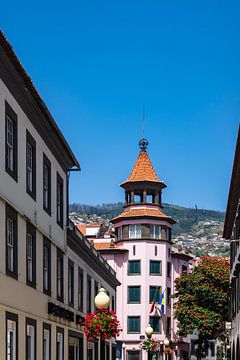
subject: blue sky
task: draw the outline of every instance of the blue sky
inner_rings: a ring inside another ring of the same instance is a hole
[[[100,1],[94,0],[61,2],[57,1],[21,2],[13,0],[10,7],[7,2],[1,3],[0,25],[73,149],[81,164],[82,171],[71,175],[70,201],[93,204],[120,201],[124,199],[124,194],[118,185],[129,175],[139,151],[138,142],[142,135],[141,114],[142,104],[145,103],[145,135],[149,141],[149,153],[157,173],[168,185],[162,196],[165,202],[188,206],[225,210],[240,114],[240,49],[239,45],[240,25],[240,1],[144,0]]]

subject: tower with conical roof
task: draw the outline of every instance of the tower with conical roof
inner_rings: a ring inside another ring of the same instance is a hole
[[[171,330],[173,322],[171,308],[172,269],[171,258],[171,236],[172,226],[176,221],[163,212],[162,199],[162,190],[167,187],[157,176],[147,152],[148,141],[144,139],[139,141],[140,152],[129,177],[120,185],[125,191],[125,200],[124,211],[113,219],[116,233],[116,245],[114,263],[118,278],[122,285],[117,289],[117,309],[123,329],[122,340],[126,345],[127,359],[132,360],[147,359],[147,353],[140,350],[139,346],[145,335],[145,329],[150,322],[154,330],[153,336],[162,342],[166,337],[171,338]],[[151,304],[157,303],[162,293],[166,305],[162,314],[157,307]]]
[[[112,219],[112,221],[118,229],[118,222],[122,219],[131,219],[141,217],[149,218],[150,219],[163,220],[169,224],[169,231],[175,222],[176,221],[162,212],[162,190],[167,187],[157,176],[147,152],[148,141],[145,139],[141,139],[139,143],[140,149],[141,149],[139,155],[129,176],[120,186],[125,190],[125,201],[124,212]],[[170,233],[168,235],[168,241],[171,238]]]

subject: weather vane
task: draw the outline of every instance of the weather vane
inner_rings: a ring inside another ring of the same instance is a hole
[[[139,141],[139,145],[140,149],[145,150],[146,150],[149,142],[148,141],[144,136],[144,128],[145,112],[144,105],[143,103],[142,112],[142,136],[143,136],[141,140]]]

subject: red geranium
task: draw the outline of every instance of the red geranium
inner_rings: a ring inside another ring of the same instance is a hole
[[[94,313],[87,315],[86,320],[81,322],[81,325],[84,326],[84,332],[89,342],[90,341],[94,341],[100,338],[103,340],[118,336],[121,330],[119,326],[119,322],[116,315],[115,311],[109,311],[106,309],[98,309]]]

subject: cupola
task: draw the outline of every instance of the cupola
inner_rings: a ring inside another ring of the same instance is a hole
[[[125,182],[123,182],[120,186],[125,189],[125,202],[127,206],[134,204],[150,204],[157,205],[162,207],[162,201],[161,197],[162,189],[166,187],[163,181],[159,179],[154,169],[150,159],[147,152],[148,141],[144,138],[139,141],[140,152],[138,157],[135,163],[130,175]]]

